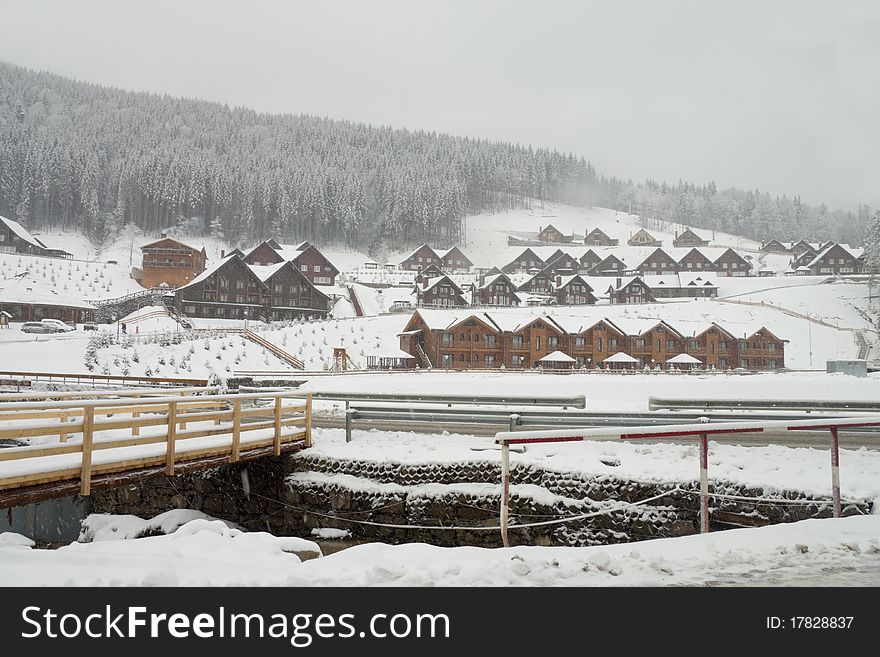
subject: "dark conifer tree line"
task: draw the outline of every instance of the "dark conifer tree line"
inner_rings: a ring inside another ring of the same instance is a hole
[[[608,207],[641,215],[644,226],[673,222],[736,233],[759,239],[832,239],[859,244],[870,222],[873,211],[864,205],[855,214],[807,206],[798,198],[774,197],[757,191],[717,190],[713,184],[639,182],[598,175],[587,159],[546,149],[306,116],[267,114],[205,101],[118,90],[0,63],[0,213],[19,220],[31,229],[80,229],[100,245],[128,223],[151,235],[180,223],[235,244],[250,244],[267,237],[376,248],[382,245],[410,245],[427,241],[442,247],[459,243],[465,215],[525,206],[546,201]]]

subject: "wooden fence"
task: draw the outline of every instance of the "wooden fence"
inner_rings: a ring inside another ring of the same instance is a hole
[[[131,471],[160,466],[168,476],[175,474],[175,464],[227,456],[232,464],[248,454],[272,446],[274,455],[280,455],[283,444],[298,443],[305,448],[311,445],[312,395],[287,391],[274,391],[265,393],[184,395],[143,398],[0,402],[0,440],[28,441],[32,439],[48,443],[0,449],[0,490],[45,484],[80,478],[80,494],[89,496],[92,476]],[[141,435],[140,429],[158,427]],[[120,436],[127,429],[131,436]],[[199,426],[188,429],[189,422]]]
[[[0,377],[14,378],[19,380],[44,381],[48,382],[78,384],[84,383],[99,384],[115,384],[128,385],[132,384],[149,385],[182,386],[207,386],[207,379],[144,376],[142,377],[132,376],[79,373],[64,373],[9,371],[0,370]]]

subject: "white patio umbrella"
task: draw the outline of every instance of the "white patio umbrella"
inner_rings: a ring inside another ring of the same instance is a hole
[[[639,360],[623,352],[618,352],[604,359],[603,362],[612,363],[637,363]]]
[[[539,359],[539,362],[551,362],[572,363],[576,362],[576,359],[560,351],[555,351]]]
[[[702,364],[700,360],[688,354],[683,353],[668,359],[666,363],[683,364]]]

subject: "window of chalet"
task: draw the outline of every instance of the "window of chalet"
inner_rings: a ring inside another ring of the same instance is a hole
[[[667,340],[666,343],[666,351],[673,350],[675,345],[673,340]]]
[[[535,351],[540,351],[541,349],[541,336],[536,336],[535,343]]]
[[[485,354],[485,361],[487,364],[494,363],[496,359],[495,355],[493,354]]]
[[[617,338],[609,338],[608,341],[608,347],[609,349],[613,349],[617,347],[618,342]]]
[[[598,337],[597,340],[597,350],[599,351],[603,351],[603,341],[602,337]]]
[[[511,344],[512,348],[522,348],[523,344],[523,337],[519,335],[511,336]]]
[[[495,347],[496,345],[496,336],[494,335],[488,334],[484,336],[485,338],[485,346],[488,347]]]
[[[575,337],[575,347],[578,348],[583,348],[585,347],[586,341],[585,337],[581,336],[577,337]]]
[[[635,342],[635,345],[637,349],[643,349],[645,346],[645,340],[642,338],[637,338]]]
[[[557,337],[553,336],[548,336],[547,342],[548,348],[549,349],[553,349],[555,350],[558,346],[559,341]]]

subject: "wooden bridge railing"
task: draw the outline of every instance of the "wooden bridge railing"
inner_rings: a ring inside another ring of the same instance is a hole
[[[0,377],[7,377],[19,379],[29,379],[35,381],[41,381],[67,383],[73,383],[116,384],[129,385],[134,383],[142,385],[191,386],[206,386],[208,382],[204,379],[171,377],[110,375],[87,373],[61,373],[39,372],[5,371],[0,370]]]
[[[119,473],[164,465],[166,475],[174,475],[176,463],[228,456],[230,462],[237,462],[245,453],[272,446],[274,455],[280,455],[282,445],[297,442],[308,448],[311,444],[312,395],[288,391],[272,391],[263,393],[184,395],[143,398],[12,402],[0,404],[0,439],[25,440],[37,439],[40,444],[0,449],[0,490],[50,483],[79,478],[81,495],[90,495],[92,475]],[[140,436],[140,429],[158,427]],[[260,399],[270,401],[269,406],[259,406]],[[128,428],[130,436],[120,436]]]

